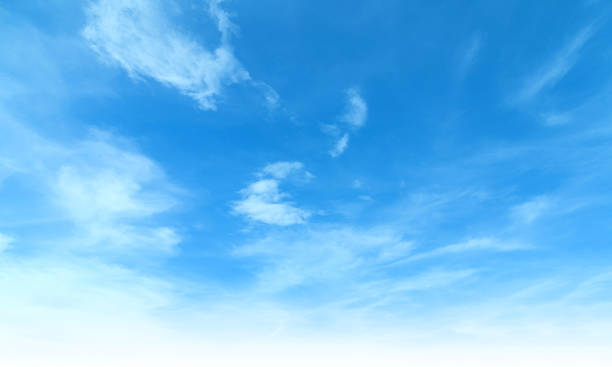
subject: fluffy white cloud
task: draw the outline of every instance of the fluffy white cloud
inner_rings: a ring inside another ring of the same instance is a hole
[[[251,220],[275,225],[286,226],[295,224],[304,223],[311,214],[310,212],[295,206],[292,202],[285,200],[289,195],[280,191],[279,186],[281,180],[285,179],[290,175],[296,175],[303,172],[304,177],[310,178],[312,175],[303,169],[302,163],[298,162],[278,162],[268,165],[257,175],[261,178],[257,181],[252,183],[247,187],[240,191],[244,199],[234,202],[233,207],[234,213],[246,216]]]
[[[235,57],[229,39],[233,26],[226,13],[221,9],[219,0],[211,0],[210,5],[210,15],[216,21],[221,37],[220,45],[214,48],[206,48],[178,30],[163,13],[167,10],[161,1],[130,0],[101,0],[91,4],[87,9],[88,21],[83,33],[93,49],[107,61],[121,66],[134,78],[147,77],[174,88],[196,100],[201,108],[215,110],[216,100],[225,85],[251,80],[249,74]]]
[[[346,109],[340,120],[354,127],[359,128],[366,122],[368,110],[366,102],[355,88],[351,88],[346,91],[347,102]]]

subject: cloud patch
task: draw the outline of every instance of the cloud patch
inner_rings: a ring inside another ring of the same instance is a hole
[[[121,66],[133,79],[150,78],[164,85],[175,88],[181,93],[194,99],[203,110],[215,110],[218,98],[225,86],[251,80],[250,75],[236,58],[229,42],[230,35],[234,27],[227,14],[220,6],[221,0],[210,1],[209,13],[221,34],[220,46],[207,48],[198,43],[182,32],[164,16],[164,5],[158,1],[124,0],[100,0],[89,5],[86,10],[87,22],[82,34],[93,49],[107,62]]]
[[[2,233],[0,233],[0,253],[1,253],[9,248],[10,248],[10,244],[15,240],[11,237]]]
[[[339,156],[345,151],[348,146],[349,137],[348,133],[345,133],[336,143],[334,147],[330,150],[329,154],[334,158]]]
[[[282,192],[279,187],[282,180],[286,179],[290,176],[301,176],[307,179],[313,176],[304,170],[302,162],[278,162],[267,165],[258,175],[259,179],[240,191],[243,198],[233,203],[233,213],[242,215],[253,221],[274,225],[285,226],[304,223],[312,215],[309,211],[296,207],[294,203],[288,200],[289,194]]]
[[[344,114],[341,116],[340,121],[346,123],[355,128],[359,128],[365,124],[367,118],[368,110],[367,105],[365,101],[360,94],[356,88],[350,88],[346,90],[346,96],[347,100]]]
[[[353,132],[361,128],[366,122],[368,114],[368,109],[367,104],[356,88],[350,88],[345,91],[346,97],[346,103],[343,114],[338,119],[338,121],[349,127]],[[343,154],[348,147],[350,136],[349,132],[343,132],[344,129],[338,125],[333,124],[331,125],[324,125],[323,130],[326,133],[333,136],[337,139],[333,147],[328,152],[332,158],[336,158]]]

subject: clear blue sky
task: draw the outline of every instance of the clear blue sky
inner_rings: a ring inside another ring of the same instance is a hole
[[[299,348],[322,344],[337,356],[340,346],[396,346],[396,352],[422,348],[457,348],[476,352],[485,345],[513,345],[525,355],[534,348],[558,348],[566,354],[542,353],[541,358],[580,356],[603,361],[602,347],[612,344],[612,81],[612,27],[608,2],[591,1],[280,1],[8,0],[0,3],[0,326],[0,343],[15,366],[35,365],[22,351],[34,351],[42,360],[89,366],[88,351],[130,354],[139,361],[159,361],[176,351],[190,361],[207,361],[194,345],[260,345],[259,352],[292,339]]]

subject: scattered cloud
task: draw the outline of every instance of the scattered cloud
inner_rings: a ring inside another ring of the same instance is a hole
[[[0,233],[0,253],[10,248],[11,243],[14,242],[14,239],[6,234]]]
[[[233,212],[245,216],[251,220],[273,225],[286,226],[303,223],[312,215],[309,211],[296,207],[294,203],[286,200],[290,195],[279,190],[279,186],[282,180],[286,180],[290,175],[301,175],[307,179],[313,176],[303,168],[303,164],[299,162],[278,162],[267,165],[258,175],[259,179],[240,191],[243,199],[233,203]]]
[[[516,98],[517,102],[526,102],[531,100],[537,96],[543,89],[554,86],[560,80],[570,71],[578,59],[580,51],[594,34],[594,25],[591,24],[585,27],[572,38],[551,62],[529,78],[519,92]]]
[[[290,174],[303,173],[307,177],[312,177],[312,174],[305,170],[303,164],[300,162],[288,162],[283,161],[279,162],[273,163],[267,165],[260,173],[260,177],[270,176],[276,179],[283,179],[287,178]]]
[[[348,133],[345,133],[336,143],[332,150],[330,150],[329,155],[330,153],[331,157],[335,158],[339,156],[345,151],[348,146],[349,137]]]
[[[339,117],[339,121],[348,125],[354,131],[362,127],[366,122],[368,110],[366,102],[361,96],[356,88],[350,88],[346,90],[346,104],[344,113]],[[332,158],[335,158],[339,156],[347,149],[350,136],[349,133],[342,133],[342,128],[337,125],[323,125],[323,131],[328,134],[336,137],[337,141],[329,153]]]
[[[162,2],[156,1],[124,0],[100,0],[90,4],[87,9],[87,24],[83,31],[84,36],[94,50],[107,62],[118,65],[125,69],[132,78],[151,78],[165,85],[173,87],[182,93],[196,100],[201,108],[208,110],[216,109],[217,100],[224,86],[251,80],[251,77],[236,58],[229,41],[233,26],[227,13],[220,7],[221,0],[210,1],[210,14],[217,24],[218,29],[221,34],[220,46],[207,48],[180,31],[164,14],[166,10]]]
[[[355,128],[361,128],[365,123],[367,118],[368,110],[367,105],[365,101],[361,96],[357,89],[353,88],[349,88],[346,92],[347,103],[346,105],[344,114],[340,117],[340,121],[348,124]]]

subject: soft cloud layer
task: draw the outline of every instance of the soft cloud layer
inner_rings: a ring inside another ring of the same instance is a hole
[[[210,2],[210,14],[216,22],[221,35],[221,44],[216,47],[205,47],[196,42],[192,38],[178,30],[164,14],[167,4],[157,1],[125,0],[101,0],[91,4],[87,10],[88,21],[83,33],[93,49],[106,61],[120,65],[134,78],[144,77],[153,79],[165,85],[173,87],[196,100],[202,109],[216,109],[216,101],[224,86],[250,80],[249,74],[235,57],[229,42],[229,36],[233,27],[227,15],[220,7],[221,1],[215,0]]]
[[[80,142],[66,145],[44,138],[22,124],[13,121],[2,126],[0,130],[5,136],[18,139],[22,144],[18,145],[6,144],[0,151],[0,161],[11,162],[7,167],[7,175],[24,179],[33,179],[38,192],[31,193],[32,204],[48,203],[48,213],[37,211],[37,215],[72,225],[72,235],[67,235],[55,245],[90,250],[121,251],[136,249],[155,252],[171,252],[179,242],[179,236],[172,227],[154,224],[154,217],[176,205],[175,190],[155,162],[131,148],[128,143],[117,137],[95,130],[91,131],[88,137]],[[37,220],[32,217],[14,220]]]
[[[412,250],[412,244],[402,238],[401,234],[389,229],[381,228],[363,229],[337,226],[290,230],[274,233],[238,248],[234,252],[235,256],[248,257],[261,262],[261,267],[258,276],[258,287],[267,292],[275,292],[298,286],[319,284],[323,283],[330,287],[334,284],[342,284],[346,287],[340,297],[370,297],[372,290],[362,290],[358,283],[373,281],[377,278],[373,276],[377,267],[403,257]]]
[[[82,232],[80,239],[81,245],[95,245],[113,248],[139,248],[169,252],[179,241],[179,237],[171,227],[141,226],[135,224],[140,220],[168,210],[175,203],[163,173],[155,163],[141,154],[114,146],[110,141],[110,135],[98,134],[94,139],[79,144],[71,153],[71,157],[57,171],[52,187],[55,201]]]
[[[307,171],[303,170],[303,165],[299,162],[278,162],[268,165],[258,174],[261,179],[252,183],[247,187],[240,191],[243,199],[233,204],[233,211],[237,214],[243,215],[251,220],[273,225],[286,226],[296,224],[304,223],[311,214],[310,212],[296,207],[294,203],[284,200],[290,196],[280,190],[279,187],[281,180],[285,179],[290,175],[304,174],[308,179],[311,175]]]

